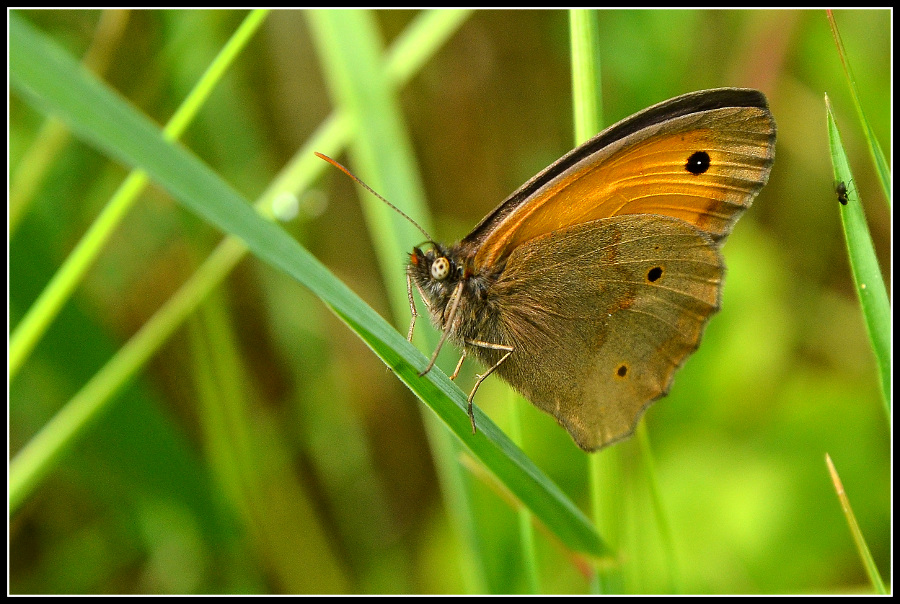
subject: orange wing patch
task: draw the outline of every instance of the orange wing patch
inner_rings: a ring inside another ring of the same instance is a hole
[[[670,216],[684,221],[717,240],[728,236],[734,223],[766,182],[774,157],[774,124],[768,111],[753,107],[729,107],[685,116],[638,131],[599,150],[561,173],[538,190],[498,226],[483,243],[476,255],[475,262],[478,266],[492,265],[521,243],[550,232],[597,219],[626,214],[652,214]]]

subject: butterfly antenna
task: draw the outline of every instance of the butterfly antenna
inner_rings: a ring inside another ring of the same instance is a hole
[[[416,222],[405,213],[374,190],[340,163],[333,159],[319,152],[314,152],[316,156],[326,161],[342,171],[375,196],[382,201],[388,206],[406,219],[421,232],[423,233],[428,241],[433,241],[429,234]]]

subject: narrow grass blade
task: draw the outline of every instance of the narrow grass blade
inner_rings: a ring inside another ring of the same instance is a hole
[[[599,25],[595,10],[570,10],[570,35],[573,101],[574,131],[575,145],[581,144],[599,132],[603,125],[600,71]],[[609,448],[604,451],[591,455],[589,461],[589,475],[592,513],[595,524],[602,533],[612,540],[614,548],[620,545],[613,536],[622,534],[620,523],[623,514],[619,506],[624,499],[621,495],[621,481],[620,450]],[[605,562],[594,566],[589,590],[594,594],[621,592],[621,570],[618,565]]]
[[[598,133],[603,124],[601,76],[600,72],[599,25],[595,11],[579,9],[570,11],[570,31],[575,144],[581,144]]]
[[[891,364],[890,335],[891,331],[891,315],[887,292],[867,224],[864,212],[834,117],[830,102],[826,96],[827,127],[836,186],[842,183],[846,190],[846,206],[835,199],[835,206],[839,207],[854,281],[861,305],[868,333],[879,369],[886,415],[890,420]]]
[[[16,474],[11,473],[10,508],[15,510],[78,437],[83,434],[102,411],[113,401],[116,394],[139,370],[213,289],[222,281],[247,253],[247,248],[239,238],[230,236],[224,239],[197,271],[141,328],[109,361],[57,414],[16,457]],[[325,168],[326,164],[313,155],[313,149],[336,154],[351,136],[354,127],[339,112],[328,117],[261,196],[255,207],[261,216],[271,220],[273,203],[283,195],[296,195],[305,190]],[[422,49],[427,47],[433,54],[453,31],[446,22],[459,26],[461,11],[449,11],[449,18],[445,15],[437,27],[432,13],[423,13],[399,36],[388,55],[387,70],[398,78],[397,83],[405,82],[420,62],[411,62],[398,55],[398,49],[415,46],[421,51],[414,55],[421,61]]]
[[[891,202],[890,167],[878,141],[863,111],[859,93],[835,19],[833,12],[829,8],[826,12],[831,30],[848,83],[857,114],[864,131],[876,171],[889,206]]]
[[[351,581],[341,560],[334,550],[328,531],[319,520],[313,496],[298,477],[292,465],[292,452],[281,431],[269,429],[265,411],[254,408],[247,394],[248,379],[236,341],[238,340],[221,295],[212,295],[188,324],[191,370],[200,410],[199,417],[207,459],[233,505],[245,518],[258,552],[279,588],[289,593],[346,593],[352,590]],[[308,572],[310,567],[306,556],[315,560],[315,573]]]
[[[357,135],[348,147],[354,170],[379,193],[401,205],[406,213],[431,230],[424,191],[411,143],[389,73],[379,68],[383,61],[378,31],[371,14],[360,11],[311,11],[306,14],[316,44],[321,66],[336,106],[357,125]],[[484,593],[488,589],[471,494],[471,481],[467,480],[459,463],[460,444],[422,408],[432,456],[441,480],[442,494],[461,542],[464,580],[470,593]],[[398,329],[406,325],[410,311],[402,259],[413,244],[421,240],[422,234],[389,207],[362,188],[358,189],[370,236]],[[415,341],[422,350],[434,349],[435,344],[421,327],[415,334]],[[455,17],[451,12],[435,11],[435,15],[445,19]],[[418,48],[409,47],[411,53]]]
[[[14,235],[22,219],[26,215],[34,195],[43,182],[59,153],[70,139],[68,130],[62,122],[51,117],[47,119],[35,136],[29,147],[22,155],[15,169],[10,175],[9,196],[9,234],[10,238]],[[86,67],[99,75],[104,74],[123,36],[129,19],[130,11],[119,9],[105,9],[100,16],[95,35],[83,59],[83,63]]]
[[[863,536],[839,476],[829,455],[825,455],[826,463],[846,520],[861,558],[871,581],[877,593],[881,595],[887,595],[886,589],[870,551]]]
[[[87,231],[11,334],[9,346],[9,368],[10,380],[14,377],[34,347],[94,262],[115,229],[149,182],[146,172],[135,170],[124,181]],[[176,141],[190,124],[218,82],[264,20],[267,12],[258,10],[250,13],[216,58],[166,126],[163,135],[167,140]]]
[[[165,140],[153,123],[136,111],[23,20],[10,15],[10,71],[13,87],[39,106],[59,115],[82,139],[129,165],[140,166],[187,208],[224,231],[241,238],[256,256],[303,283],[353,329],[417,396],[426,403],[490,470],[572,549],[600,556],[607,550],[590,523],[572,503],[485,415],[478,413],[480,432],[473,437],[465,411],[465,395],[438,370],[422,378],[417,375],[427,366],[427,359],[283,230],[259,216],[251,205],[191,154]],[[10,462],[10,510],[15,510],[46,466],[41,464],[50,456],[62,454],[60,443],[40,442],[37,436]]]

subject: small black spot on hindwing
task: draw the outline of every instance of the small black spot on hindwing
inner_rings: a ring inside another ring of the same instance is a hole
[[[661,266],[657,266],[650,269],[647,274],[647,282],[653,283],[659,280],[663,274],[663,270]]]

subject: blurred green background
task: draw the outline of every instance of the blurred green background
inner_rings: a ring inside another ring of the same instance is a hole
[[[474,571],[447,516],[418,403],[356,336],[300,285],[249,256],[238,266],[203,315],[179,331],[9,521],[11,593],[118,593],[323,592],[401,593],[525,592],[515,510],[477,470],[473,474],[480,563]],[[890,280],[890,210],[877,183],[824,11],[605,11],[599,13],[604,113],[607,124],[680,93],[722,86],[754,87],[766,92],[779,127],[772,178],[723,248],[728,265],[723,310],[710,322],[702,346],[676,377],[672,392],[645,415],[654,448],[658,487],[674,536],[680,590],[703,593],[866,593],[870,588],[824,465],[824,453],[831,454],[885,582],[890,583],[890,438],[873,358],[850,277],[826,140],[824,93],[832,100],[886,279]],[[476,11],[400,94],[440,241],[460,239],[507,194],[573,146],[567,13],[559,11]],[[9,449],[12,457],[196,269],[222,236],[151,186],[129,215],[9,389]],[[333,108],[302,12],[273,12],[185,135],[183,143],[249,199],[255,199]],[[137,11],[108,15],[108,83],[153,119],[163,124],[246,14],[230,11]],[[10,239],[9,314],[15,325],[128,172],[74,138],[53,155]],[[404,333],[408,318],[391,316],[353,183],[333,169],[301,199],[301,214],[283,227]],[[670,590],[638,446],[631,440],[614,447],[623,464],[620,548],[627,592],[654,593]],[[891,14],[887,10],[835,12],[869,122],[884,146],[890,141]],[[552,419],[522,403],[525,452],[577,503],[587,510],[587,457]],[[201,402],[208,353],[232,354],[242,400],[240,442],[224,443],[214,435],[222,413]],[[75,56],[81,57],[97,35],[100,11],[26,11],[23,16]],[[584,594],[588,585],[583,562],[538,530],[541,590]],[[47,117],[10,93],[9,143],[11,176]],[[498,380],[487,380],[475,401],[502,427],[508,426],[509,403]],[[387,45],[416,17],[413,11],[384,11],[376,14]],[[249,500],[233,477],[255,475],[254,497]],[[217,340],[204,343],[198,323],[215,326]],[[468,367],[459,384],[468,391],[476,367]],[[445,369],[454,365],[453,353],[441,355]]]

